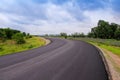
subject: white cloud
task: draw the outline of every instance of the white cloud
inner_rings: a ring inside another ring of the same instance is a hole
[[[89,18],[87,20],[91,21],[90,22],[89,24],[93,25],[93,27],[97,25],[98,20],[104,20],[109,22],[112,23],[112,22],[120,24],[118,23],[120,23],[120,19],[118,19],[114,18],[119,16],[115,15],[117,13],[115,12],[111,9],[109,8],[105,8],[107,9],[101,9],[93,11],[84,11],[84,15]]]
[[[46,14],[48,19],[46,20],[39,20],[39,19],[33,22],[34,23],[30,25],[24,25],[25,31],[29,32],[29,31],[33,34],[48,34],[46,33],[51,34],[57,34],[61,32],[65,32],[71,34],[69,33],[79,32],[83,32],[87,33],[89,30],[90,29],[86,26],[90,26],[86,23],[88,22],[82,21],[81,22],[79,21],[72,15],[66,10],[65,10],[64,6],[59,6],[49,3],[51,4],[46,5],[47,9],[47,10]],[[36,25],[32,25],[34,24],[38,24]]]
[[[0,13],[0,23],[4,23],[2,22],[6,23],[10,23],[10,21],[6,15]]]
[[[72,2],[68,2],[62,5],[58,5],[51,3],[51,2],[39,5],[34,3],[29,2],[31,3],[28,5],[27,6],[28,8],[24,8],[22,12],[22,6],[21,8],[19,4],[19,6],[20,10],[18,10],[19,14],[15,13],[0,12],[0,27],[6,26],[4,27],[9,27],[22,30],[28,32],[32,34],[57,34],[61,32],[65,32],[71,34],[69,33],[80,32],[88,33],[89,32],[91,27],[93,27],[97,25],[98,20],[102,19],[107,21],[112,22],[120,23],[119,13],[116,12],[111,9],[110,6],[103,9],[93,10],[82,10],[78,5],[74,5],[74,1]],[[43,17],[44,15],[45,19],[41,17]],[[13,2],[10,3],[13,4]],[[32,7],[32,8],[30,7],[31,5]],[[14,7],[13,5],[12,8]],[[26,10],[28,9],[28,11]],[[27,11],[27,15],[26,13]]]

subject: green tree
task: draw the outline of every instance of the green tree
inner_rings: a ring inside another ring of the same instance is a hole
[[[89,37],[98,38],[99,34],[98,33],[98,27],[93,27],[95,28],[92,28],[90,33],[88,33],[88,35]]]
[[[94,33],[89,32],[87,35],[87,37],[92,38],[94,34]]]
[[[7,39],[11,39],[13,34],[12,30],[10,28],[6,28],[4,29],[6,36]]]
[[[24,31],[23,34],[23,36],[26,36],[27,35]]]
[[[0,29],[0,39],[4,42],[6,39],[6,35],[4,30],[2,29]]]
[[[110,26],[111,29],[109,30],[110,32],[109,31],[110,38],[114,39],[115,37],[115,33],[119,25],[115,23],[111,23]]]
[[[66,40],[67,36],[67,33],[62,32],[61,34],[60,32],[60,36],[65,38]]]
[[[77,37],[85,37],[85,34],[83,33],[79,33],[75,32],[77,33],[72,34],[72,38],[73,36],[74,38]]]
[[[87,36],[83,33],[79,33],[79,37],[85,37]]]
[[[118,28],[115,32],[115,38],[118,40],[120,40],[120,28]]]
[[[88,35],[90,37],[96,38],[109,39],[114,39],[115,37],[115,33],[119,25],[114,23],[108,24],[110,23],[103,20],[99,20],[98,23],[97,27],[92,28],[91,31]]]
[[[12,39],[12,36],[17,33],[20,33],[20,31],[11,29],[9,28],[3,28],[5,29],[1,28],[0,30],[3,34],[4,33],[6,39]]]
[[[99,20],[97,29],[96,33],[97,31],[97,37],[101,38],[106,39],[108,38],[108,34],[109,28],[108,30],[109,26],[109,23],[103,20]]]
[[[29,32],[28,34],[27,32],[26,39],[31,38],[32,38],[32,37]]]
[[[73,37],[75,38],[79,36],[79,33],[75,32],[77,33],[72,34],[72,38]]]
[[[24,36],[22,33],[16,33],[15,36],[14,34],[12,38],[16,41],[17,44],[21,44],[25,43]]]

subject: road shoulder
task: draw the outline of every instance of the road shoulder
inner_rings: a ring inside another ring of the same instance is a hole
[[[105,49],[101,48],[97,46],[102,52],[103,53],[103,57],[104,57],[107,63],[109,71],[109,74],[107,74],[111,77],[110,80],[120,80],[120,57]]]

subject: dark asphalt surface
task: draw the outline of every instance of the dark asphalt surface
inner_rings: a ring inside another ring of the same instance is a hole
[[[108,80],[108,76],[103,62],[101,57],[97,49],[91,45],[81,41],[76,41],[60,39],[51,38],[52,43],[46,46],[39,48],[31,50],[18,53],[10,55],[0,57],[0,80]]]

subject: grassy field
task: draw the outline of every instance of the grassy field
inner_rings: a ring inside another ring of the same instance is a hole
[[[102,48],[106,49],[119,56],[120,56],[120,41],[119,41],[112,39],[101,39],[87,38],[75,38],[73,39],[85,41],[91,43],[91,44],[99,46],[101,48]],[[72,39],[74,38],[69,38]]]
[[[1,56],[14,53],[17,52],[18,52],[31,49],[39,47],[45,45],[46,42],[44,42],[46,41],[39,37],[31,37],[33,38],[25,39],[26,43],[24,44],[19,45],[21,44],[14,44],[16,43],[12,40],[8,40],[5,42],[4,43],[0,41],[0,56]]]

